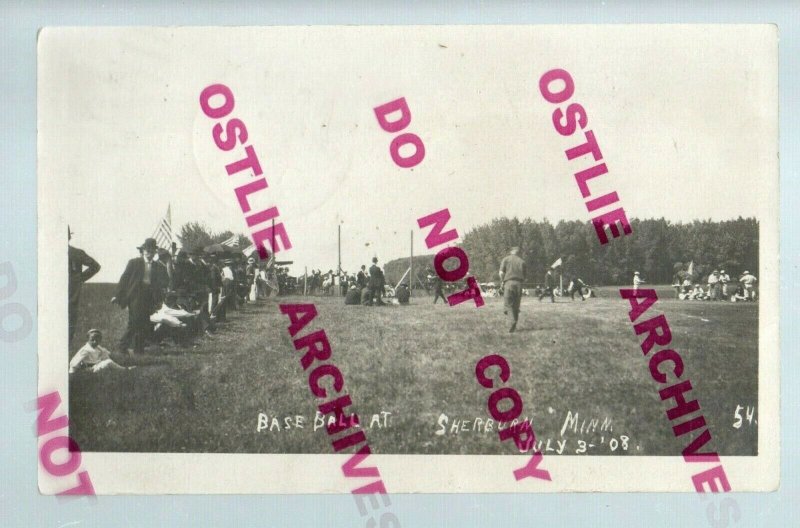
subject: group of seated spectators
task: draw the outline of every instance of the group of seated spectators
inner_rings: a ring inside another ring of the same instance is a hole
[[[387,290],[387,285],[383,271],[377,264],[378,260],[376,256],[372,259],[373,263],[368,273],[364,264],[356,275],[350,275],[345,272],[340,273],[339,286],[341,294],[345,297],[344,301],[346,305],[382,306],[386,304],[383,300]],[[396,290],[388,288],[401,304],[407,304],[410,297],[410,292],[407,285],[403,284]]]
[[[269,269],[265,263],[254,257],[247,258],[239,252],[206,254],[202,249],[193,251],[177,250],[173,253],[159,248],[156,260],[165,266],[168,274],[167,288],[160,293],[161,303],[148,319],[153,326],[152,340],[158,343],[169,337],[179,345],[185,345],[195,337],[201,335],[210,336],[215,332],[217,324],[226,322],[231,313],[243,309],[244,305],[278,294],[278,277],[286,275],[275,268]]]
[[[758,297],[757,284],[757,278],[746,270],[740,275],[738,281],[734,282],[725,270],[712,270],[708,277],[706,289],[699,283],[693,283],[691,275],[684,274],[680,277],[677,273],[672,285],[676,291],[676,298],[683,300],[729,301],[733,302],[748,301],[756,301]]]
[[[350,284],[348,291],[346,292],[344,301],[345,305],[381,306],[387,304],[382,300],[383,294],[382,289],[374,289],[367,286],[360,288],[355,284]],[[410,289],[406,283],[401,283],[394,291],[394,297],[399,304],[408,304],[410,299]]]
[[[188,252],[182,249],[172,254],[165,250],[159,250],[158,259],[167,269],[169,280],[161,305],[148,317],[152,324],[154,341],[160,342],[167,337],[182,345],[199,335],[211,336],[215,331],[217,323],[225,322],[231,313],[242,309],[248,303],[262,299],[277,291],[277,271],[267,269],[266,264],[253,257],[246,258],[240,253],[219,254],[215,253],[207,254],[200,250]]]
[[[151,343],[157,347],[166,339],[170,339],[180,346],[185,346],[198,336],[212,336],[218,324],[225,322],[231,313],[243,309],[246,304],[283,293],[291,293],[297,281],[288,275],[288,270],[261,261],[254,256],[248,257],[237,251],[207,252],[201,248],[193,251],[178,250],[174,243],[171,251],[157,246],[155,239],[149,238],[138,248],[139,256],[129,260],[110,301],[128,312],[128,326],[119,343],[120,350],[131,355],[142,354]],[[70,246],[70,306],[70,339],[73,334],[77,317],[80,285],[99,269],[99,265],[83,252]],[[70,372],[91,367],[93,371],[119,367],[110,358],[107,350],[102,347],[102,331],[94,327],[89,333],[89,339],[70,363]]]

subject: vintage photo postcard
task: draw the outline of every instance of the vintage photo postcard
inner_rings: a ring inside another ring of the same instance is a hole
[[[38,35],[39,484],[45,494],[277,493],[540,492],[579,491],[770,491],[779,486],[778,201],[778,30],[770,25],[673,25],[567,26],[500,26],[136,28],[43,28]]]

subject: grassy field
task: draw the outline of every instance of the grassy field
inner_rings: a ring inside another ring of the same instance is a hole
[[[460,454],[512,454],[512,446],[498,442],[496,430],[486,431],[488,391],[476,383],[474,364],[484,355],[495,352],[506,356],[513,370],[509,384],[520,392],[525,406],[522,417],[530,417],[546,454],[639,455],[678,455],[688,440],[674,438],[658,393],[627,316],[628,302],[620,299],[616,288],[604,288],[590,301],[539,302],[534,298],[524,298],[518,333],[508,334],[501,299],[488,299],[485,307],[432,305],[430,297],[412,297],[412,306],[361,307],[344,306],[341,298],[283,298],[278,302],[316,302],[319,315],[305,331],[324,327],[333,347],[333,362],[344,372],[345,386],[363,423],[373,453]],[[286,318],[272,300],[232,314],[213,338],[201,338],[185,349],[170,345],[155,353],[133,358],[114,352],[117,362],[139,367],[126,372],[78,373],[70,378],[70,433],[84,451],[224,452],[237,453],[332,453],[325,428],[314,429],[315,400],[288,336]],[[733,427],[736,406],[757,408],[757,304],[673,301],[670,288],[659,288],[660,299],[655,309],[666,314],[673,333],[672,347],[681,355],[713,438],[711,447],[724,455],[751,455],[757,452],[757,415],[750,422],[745,418],[740,428]],[[102,328],[106,344],[113,352],[126,324],[126,312],[108,304],[113,285],[88,283],[84,289],[78,330],[69,355],[75,355],[89,327]],[[257,433],[259,413],[267,414],[269,426]],[[302,429],[295,426],[296,415],[306,418]],[[565,429],[565,420],[579,417]]]

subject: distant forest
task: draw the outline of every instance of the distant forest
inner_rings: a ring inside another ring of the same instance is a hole
[[[480,282],[497,281],[499,264],[511,246],[519,246],[527,267],[526,282],[539,283],[548,267],[559,258],[563,259],[562,272],[565,278],[579,277],[593,285],[619,285],[631,283],[635,270],[650,284],[670,284],[676,270],[686,268],[692,261],[695,280],[704,282],[708,274],[715,269],[725,269],[733,279],[747,269],[758,276],[759,254],[759,223],[754,217],[723,221],[699,220],[688,223],[674,223],[664,219],[631,219],[633,234],[615,239],[601,247],[591,223],[580,221],[560,221],[554,225],[546,219],[539,221],[514,218],[496,218],[466,233],[460,245],[470,258],[470,275],[476,276]],[[386,278],[394,285],[408,268],[409,260],[405,258],[388,262],[385,267]],[[433,254],[414,258],[415,274],[424,280],[426,269],[432,268]]]

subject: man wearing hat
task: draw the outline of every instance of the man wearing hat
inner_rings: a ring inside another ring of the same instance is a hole
[[[193,310],[201,304],[204,297],[203,295],[197,296],[195,294],[196,287],[194,281],[196,272],[194,263],[189,260],[187,252],[183,248],[175,253],[170,289],[176,292],[179,304]]]
[[[708,284],[708,289],[710,296],[710,300],[714,301],[718,300],[719,292],[718,294],[719,274],[719,270],[713,270],[713,272],[709,275],[707,280]]]
[[[368,282],[365,265],[361,265],[361,267],[357,274],[356,281],[357,286],[360,290],[366,287]]]
[[[374,304],[381,306],[385,304],[382,300],[383,291],[385,283],[383,272],[377,264],[378,260],[377,257],[373,257],[372,261],[373,263],[369,270],[370,274],[369,279],[369,288],[371,293],[371,297]]]
[[[69,244],[72,233],[68,225],[68,264],[69,268],[68,283],[68,330],[69,342],[71,342],[74,334],[77,323],[82,285],[97,273],[100,269],[100,265],[83,250],[76,248]]]
[[[71,360],[69,364],[69,374],[75,373],[78,369],[86,369],[96,373],[106,369],[121,370],[128,370],[136,367],[124,367],[118,364],[111,359],[109,351],[101,346],[102,340],[102,332],[97,329],[91,329],[88,333],[88,341],[76,354]]]
[[[225,303],[226,308],[233,310],[237,310],[237,306],[236,283],[232,259],[223,259],[221,270],[222,282],[222,293],[224,298],[221,302]]]
[[[151,331],[150,315],[156,311],[161,304],[164,291],[168,286],[169,278],[165,266],[153,259],[158,249],[155,239],[149,237],[139,248],[142,257],[130,259],[120,279],[114,297],[110,300],[123,308],[128,308],[128,327],[120,342],[120,347],[130,353],[141,354],[144,350],[145,341]]]
[[[174,280],[174,264],[173,260],[172,255],[168,250],[162,248],[158,248],[156,254],[154,258],[156,260],[164,266],[167,272],[169,280],[168,286],[170,290],[175,289]]]
[[[207,279],[210,292],[208,306],[210,315],[216,316],[218,322],[226,322],[227,312],[226,308],[227,304],[223,294],[222,273],[218,257],[216,253],[212,253],[208,258],[208,264],[206,270],[208,275]]]
[[[721,297],[724,301],[729,299],[728,285],[731,279],[724,269],[721,269],[719,277],[719,282],[721,290]]]
[[[189,258],[185,250],[181,249],[176,254],[173,267],[172,282],[172,289],[179,291],[182,295],[187,295],[191,294],[194,287],[193,282],[196,274],[195,265]]]
[[[246,279],[249,284],[253,284],[255,280],[255,276],[258,268],[256,263],[256,259],[253,257],[249,257],[247,260],[247,264],[245,269],[245,273]]]
[[[437,274],[431,270],[428,276],[433,281],[435,297],[433,303],[435,305],[440,297],[443,301],[446,306],[448,304],[447,299],[444,292],[444,282],[442,278]]]
[[[544,288],[537,299],[541,302],[543,298],[547,295],[549,295],[551,299],[551,303],[555,303],[554,293],[555,283],[555,279],[552,272],[552,268],[547,268],[546,273],[544,277]]]
[[[525,277],[525,263],[523,259],[518,256],[519,248],[515,246],[510,249],[509,254],[501,262],[499,271],[499,275],[504,293],[504,313],[508,315],[511,323],[509,332],[514,332],[518,321],[522,292],[522,282]]]
[[[757,278],[748,271],[746,269],[739,280],[742,284],[744,288],[744,294],[747,300],[752,301],[756,300],[756,294],[755,287],[757,282]]]
[[[348,276],[346,271],[339,270],[339,279],[340,293],[342,296],[346,296],[348,289]]]
[[[247,264],[245,270],[245,281],[248,286],[247,296],[250,301],[257,301],[258,295],[256,277],[258,270],[255,258],[251,256],[247,260]]]
[[[208,301],[208,295],[210,291],[210,275],[208,267],[202,258],[203,254],[201,249],[189,253],[188,257],[188,269],[191,274],[190,279],[190,290],[194,298],[198,305],[204,306],[206,311],[209,312]]]

